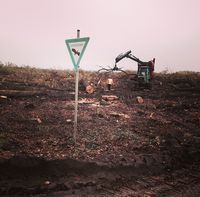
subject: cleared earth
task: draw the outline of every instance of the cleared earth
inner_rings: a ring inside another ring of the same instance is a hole
[[[68,71],[38,70],[30,68],[24,68],[0,66],[0,113],[1,117],[0,128],[0,196],[114,196],[200,196],[200,170],[199,166],[200,156],[200,74],[198,73],[157,74],[152,85],[152,90],[135,88],[133,79],[118,73],[112,75],[114,82],[111,91],[107,91],[105,83],[108,75],[81,71],[80,80],[89,81],[95,85],[95,92],[91,94],[86,93],[80,81],[77,143],[74,145],[73,136],[74,101],[74,76],[72,72]],[[115,99],[108,101],[105,96],[114,95]]]

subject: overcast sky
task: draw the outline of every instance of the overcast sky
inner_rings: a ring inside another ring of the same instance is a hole
[[[200,71],[200,0],[0,0],[0,59],[3,63],[12,62],[18,65],[28,65],[46,68],[67,69],[73,69],[72,63],[65,44],[65,39],[76,38],[76,30],[80,29],[81,38],[89,36],[90,40],[80,64],[80,68],[88,70],[97,70],[99,66],[113,66],[115,57],[119,54],[132,49],[132,54],[144,61],[148,61],[155,57],[156,59],[156,71],[161,71],[167,68],[171,71],[189,70]],[[129,59],[124,59],[118,64],[126,69],[136,70],[137,64]]]

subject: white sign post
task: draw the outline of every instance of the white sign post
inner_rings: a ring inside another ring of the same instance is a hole
[[[76,144],[76,141],[77,127],[78,111],[78,88],[79,82],[78,84],[79,80],[79,69],[78,67],[75,71],[76,75],[75,82],[75,107],[74,122],[74,137],[73,135],[74,139],[74,143]],[[77,38],[80,38],[80,32],[81,31],[77,30]],[[78,56],[78,51],[72,49],[75,55],[75,51],[76,52]]]
[[[75,145],[76,143],[77,125],[78,109],[78,91],[79,73],[79,67],[80,61],[83,55],[89,40],[89,37],[81,38],[80,37],[80,30],[77,30],[77,39],[71,39],[65,40],[67,46],[72,62],[74,66],[75,74],[76,78],[75,79],[75,107],[74,124],[74,134],[73,134]]]

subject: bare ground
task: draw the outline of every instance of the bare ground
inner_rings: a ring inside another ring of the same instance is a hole
[[[111,91],[106,91],[105,83],[106,75],[101,78],[102,82],[93,94],[86,94],[80,83],[78,122],[77,143],[73,142],[74,94],[74,79],[73,74],[54,71],[45,71],[22,69],[7,70],[3,66],[0,71],[0,113],[1,117],[0,128],[0,196],[109,196],[200,196],[200,170],[199,166],[200,156],[200,77],[199,73],[157,75],[154,81],[152,90],[135,89],[133,81],[120,74],[113,75],[114,85]],[[95,83],[99,80],[99,76],[94,73],[87,75],[81,72],[81,78],[88,79]],[[102,95],[116,95],[118,99],[111,101],[102,100]],[[137,96],[142,96],[144,103],[138,103]]]

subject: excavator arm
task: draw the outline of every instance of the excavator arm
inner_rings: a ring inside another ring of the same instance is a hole
[[[123,59],[123,58],[128,57],[128,56],[131,52],[131,50],[127,51],[126,53],[122,54],[120,54],[116,57],[115,62],[117,63]]]
[[[115,63],[117,63],[122,60],[122,59],[126,57],[127,58],[129,58],[135,61],[140,64],[144,64],[144,62],[143,62],[138,58],[131,54],[131,50],[127,51],[126,53],[118,55],[115,60]]]

